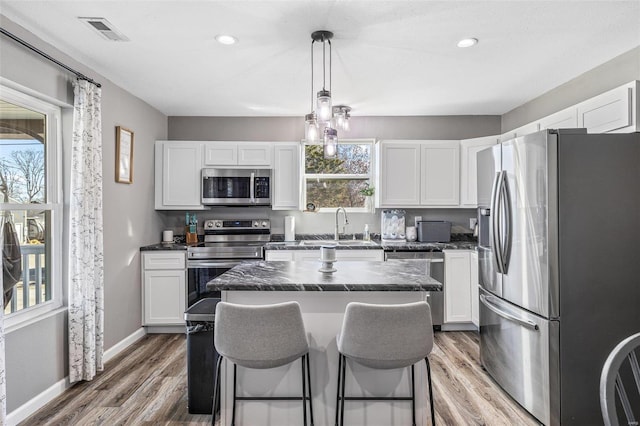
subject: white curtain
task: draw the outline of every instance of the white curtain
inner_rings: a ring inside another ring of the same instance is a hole
[[[6,420],[6,388],[5,365],[4,325],[3,322],[4,308],[0,308],[0,425],[4,425]],[[3,275],[0,270],[0,288],[2,288]],[[0,303],[0,307],[4,306]]]
[[[101,88],[84,80],[78,80],[74,86],[73,136],[72,141],[69,218],[70,249],[69,258],[69,374],[71,383],[82,380],[91,380],[103,367],[103,324],[104,320],[103,275],[103,228],[102,193]]]

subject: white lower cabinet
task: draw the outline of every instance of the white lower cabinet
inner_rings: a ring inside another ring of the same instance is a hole
[[[270,261],[320,261],[320,256],[319,249],[315,249],[311,250],[265,250],[265,260]],[[380,250],[336,250],[336,257],[337,261],[384,261],[384,252],[381,248]]]
[[[479,327],[479,287],[478,264],[478,255],[477,251],[473,251],[471,254],[470,270],[471,298],[471,319],[473,324],[477,327]]]
[[[143,312],[142,325],[164,326],[169,325],[184,325],[184,312],[186,308],[186,258],[184,252],[168,251],[160,251],[156,252],[142,252],[142,288]]]
[[[472,319],[471,275],[470,258],[471,260],[471,252],[466,250],[444,250],[445,259],[444,316],[444,323],[470,323]]]

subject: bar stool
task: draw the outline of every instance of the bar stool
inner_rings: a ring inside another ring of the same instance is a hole
[[[243,305],[224,302],[219,302],[216,307],[214,330],[214,345],[219,355],[215,375],[212,424],[215,420],[215,407],[218,397],[222,359],[226,358],[233,363],[233,404],[231,425],[235,426],[236,401],[257,400],[303,400],[303,425],[307,426],[307,411],[306,402],[308,398],[311,426],[313,426],[313,415],[309,358],[309,348],[299,305],[296,301],[269,305]],[[302,397],[241,397],[236,395],[236,378],[237,366],[254,369],[267,369],[279,367],[301,358],[302,370]],[[307,394],[307,380],[309,385]]]
[[[426,363],[432,424],[435,425],[435,418],[430,367],[428,357],[433,347],[433,333],[430,306],[425,301],[412,303],[391,305],[371,304],[352,302],[347,305],[341,331],[337,338],[337,344],[339,355],[335,426],[344,425],[344,405],[346,400],[412,401],[413,425],[416,426],[414,364],[424,359]],[[345,397],[345,374],[347,358],[369,368],[384,370],[411,367],[411,392],[409,397]]]

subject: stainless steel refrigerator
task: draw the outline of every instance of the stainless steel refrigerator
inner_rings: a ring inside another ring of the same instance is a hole
[[[547,425],[579,425],[602,424],[599,400],[599,378],[606,356],[621,339],[640,331],[640,133],[624,134],[587,134],[584,129],[544,131],[508,141],[478,153],[478,192],[480,312],[480,352],[482,365],[500,386],[540,421]]]

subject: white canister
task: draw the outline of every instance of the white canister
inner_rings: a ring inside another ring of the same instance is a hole
[[[322,262],[332,262],[336,260],[336,250],[335,246],[321,246],[320,253],[320,258]]]
[[[287,241],[295,241],[295,217],[291,216],[285,216],[284,225],[284,240]]]
[[[164,230],[162,234],[162,242],[167,243],[173,243],[173,231],[171,230]]]
[[[415,226],[407,226],[406,229],[406,240],[412,242],[417,240],[417,230]]]

